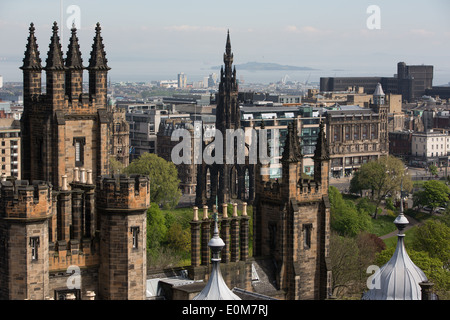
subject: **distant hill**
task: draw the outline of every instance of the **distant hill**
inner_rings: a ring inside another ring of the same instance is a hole
[[[244,64],[235,65],[237,70],[259,71],[277,71],[281,70],[292,71],[300,71],[317,70],[312,68],[286,65],[282,65],[275,63],[268,63],[252,62],[248,62]],[[219,69],[222,67],[220,66],[215,66],[217,67],[213,67],[210,69]]]

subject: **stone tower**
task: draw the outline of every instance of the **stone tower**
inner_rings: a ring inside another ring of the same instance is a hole
[[[72,29],[66,60],[63,59],[58,34],[58,26],[54,23],[45,69],[42,68],[32,23],[22,67],[24,78],[24,111],[21,122],[22,127],[24,180],[6,179],[0,183],[0,299],[94,299],[145,299],[146,269],[146,211],[150,204],[149,177],[137,176],[108,177],[110,152],[118,135],[128,141],[128,126],[111,130],[121,124],[121,118],[107,104],[106,78],[108,69],[98,23],[88,69],[90,91],[84,94],[82,86],[84,69],[75,28]],[[41,70],[46,70],[47,92],[41,93]]]
[[[121,176],[117,179],[113,177],[105,177],[97,182],[97,209],[100,220],[100,249],[101,253],[99,275],[99,294],[101,299],[114,300],[140,300],[145,298],[146,282],[146,246],[147,230],[146,213],[150,203],[150,184],[147,178],[140,176]]]
[[[223,60],[225,65],[221,67],[219,90],[217,97],[216,120],[215,129],[221,135],[216,134],[215,139],[209,145],[210,146],[218,144],[218,139],[222,139],[223,153],[219,160],[211,164],[202,163],[197,169],[196,205],[200,207],[207,205],[211,207],[216,203],[229,203],[238,199],[252,204],[254,197],[254,182],[255,164],[250,163],[248,155],[248,146],[245,142],[244,132],[241,128],[240,113],[238,102],[238,82],[236,76],[236,68],[232,66],[234,57],[231,48],[230,33],[228,32]],[[227,140],[227,133],[235,133],[231,140]],[[231,156],[227,157],[227,151],[232,150]],[[203,149],[208,148],[207,144],[203,144]],[[244,155],[243,160],[238,157]],[[246,187],[246,180],[249,182]],[[207,180],[210,176],[209,184]]]
[[[9,181],[2,181],[0,187],[0,264],[0,299],[15,300],[34,299],[46,299],[49,295],[49,248],[48,250],[50,220],[53,214],[52,207],[52,186],[42,181],[35,181],[33,185],[29,185],[27,181],[21,181],[15,184]]]
[[[84,168],[91,171],[94,177],[109,173],[110,141],[107,137],[112,127],[111,123],[112,113],[108,112],[106,98],[108,66],[100,33],[101,25],[97,24],[88,68],[89,74],[89,93],[84,93],[82,89],[84,68],[75,28],[73,28],[67,51],[67,59],[63,58],[58,32],[58,27],[55,21],[50,42],[45,68],[41,68],[33,23],[30,28],[30,34],[22,67],[24,80],[24,112],[21,120],[22,140],[22,177],[26,180],[41,180],[50,181],[55,188],[61,187],[61,177],[66,174],[69,181],[73,181],[73,173],[75,168]],[[41,92],[41,70],[46,71],[46,93]]]
[[[314,158],[314,170],[315,174],[313,179],[306,179],[302,177],[303,156],[301,152],[298,134],[295,124],[289,124],[284,151],[282,155],[282,176],[281,181],[271,181],[266,174],[258,175],[257,187],[254,208],[254,257],[259,264],[264,265],[271,270],[268,274],[275,274],[274,281],[276,289],[284,292],[285,299],[295,300],[302,299],[324,299],[328,297],[331,272],[327,263],[329,255],[330,213],[328,196],[329,160],[323,124],[321,123],[319,137]],[[258,171],[262,171],[263,167],[258,167]]]
[[[389,148],[388,121],[389,105],[386,101],[386,98],[384,92],[380,83],[378,83],[375,90],[373,94],[373,101],[368,106],[375,112],[379,114],[380,124],[378,130],[380,137],[380,147],[381,151],[388,152]]]

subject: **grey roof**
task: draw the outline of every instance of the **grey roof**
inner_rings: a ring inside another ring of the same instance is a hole
[[[241,298],[234,293],[229,289],[222,276],[220,269],[220,259],[219,255],[225,244],[219,236],[218,228],[217,223],[217,219],[216,217],[214,232],[212,239],[209,241],[208,245],[211,249],[212,253],[212,269],[210,277],[207,284],[199,294],[192,299],[195,300],[241,300]]]
[[[404,241],[405,236],[402,232],[405,227],[409,222],[407,218],[403,215],[403,205],[401,205],[399,216],[394,221],[399,231],[397,246],[392,258],[374,274],[372,280],[373,288],[363,294],[362,300],[421,300],[421,288],[419,283],[427,281],[427,277],[420,268],[415,265],[410,258],[405,248]]]
[[[373,94],[375,96],[385,96],[384,92],[380,83],[377,83],[376,89],[375,90]]]

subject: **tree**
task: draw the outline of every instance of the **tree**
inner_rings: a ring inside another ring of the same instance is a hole
[[[351,193],[355,193],[355,194],[359,193],[361,197],[362,195],[363,190],[371,189],[369,188],[371,187],[369,183],[360,177],[360,171],[358,171],[354,173],[353,177],[350,182],[350,185],[349,189]]]
[[[170,247],[176,250],[181,251],[188,253],[190,252],[191,243],[191,239],[189,230],[183,230],[181,225],[179,223],[175,222],[170,226],[167,236],[167,240],[169,247]]]
[[[420,251],[424,251],[428,253],[432,258],[437,258],[441,260],[444,266],[444,267],[448,268],[450,265],[450,228],[444,223],[438,220],[428,220],[422,225],[417,227],[412,245],[415,250]]]
[[[147,247],[150,251],[154,253],[155,249],[159,249],[161,245],[166,239],[167,234],[168,230],[165,219],[164,215],[156,203],[151,203],[150,207],[147,211]]]
[[[438,173],[438,169],[436,165],[431,164],[428,168],[429,171],[432,176],[436,176]]]
[[[178,178],[178,172],[176,167],[174,164],[163,159],[154,154],[144,153],[138,158],[132,161],[129,166],[125,169],[125,173],[132,174],[137,174],[148,175],[150,179],[150,190],[151,202],[155,202],[165,208],[175,208],[181,196],[181,192],[179,189],[180,180]]]
[[[350,290],[355,281],[355,277],[358,273],[358,247],[355,239],[337,235],[335,232],[332,232],[330,239],[330,257],[332,273],[332,294],[338,297],[343,295]]]
[[[410,191],[412,188],[412,181],[405,169],[403,162],[399,159],[392,156],[383,156],[376,160],[363,164],[358,172],[360,174],[355,175],[353,179],[358,179],[352,184],[360,186],[365,186],[371,189],[371,198],[375,204],[375,208],[373,218],[377,219],[378,208],[383,200],[389,195],[393,196],[395,192],[399,192],[403,186],[403,190]]]
[[[426,201],[427,201],[425,192],[422,190],[420,191],[418,191],[413,194],[413,207],[420,208],[421,208],[426,205]]]
[[[442,181],[434,180],[429,180],[423,184],[422,189],[423,187],[423,194],[421,195],[422,199],[422,204],[427,205],[431,208],[432,213],[435,208],[439,206],[444,206],[449,199],[450,188]]]
[[[124,165],[114,157],[112,155],[110,158],[110,174],[119,174],[123,172],[124,170]]]
[[[329,196],[331,208],[331,228],[336,231],[341,235],[344,235],[352,237],[356,236],[360,231],[369,231],[372,226],[369,215],[363,210],[359,210],[351,200],[345,200],[337,188],[333,186],[329,186]]]
[[[366,281],[368,276],[367,269],[372,264],[376,254],[385,248],[385,244],[381,239],[374,235],[366,232],[361,232],[355,237],[350,237],[340,236],[334,232],[331,232],[330,239],[330,258],[332,273],[332,288],[333,294],[337,297],[348,296],[356,294],[359,295],[366,285]]]

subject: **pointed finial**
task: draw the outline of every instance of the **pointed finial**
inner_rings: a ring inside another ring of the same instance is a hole
[[[77,33],[76,35],[77,31],[75,24],[76,23],[72,23],[71,36],[69,42],[66,61],[66,67],[72,68],[75,69],[82,69],[84,68],[82,64],[83,61],[81,57],[81,53],[80,48],[78,42]]]
[[[23,65],[19,69],[26,70],[41,70],[42,68],[40,56],[38,49],[37,41],[35,35],[35,29],[34,24],[32,21],[30,24],[28,41],[26,47],[25,56],[23,60]]]
[[[54,34],[58,32],[58,28],[59,29],[56,21],[54,21],[52,29]]]
[[[316,143],[316,147],[314,153],[313,159],[322,160],[328,160],[330,159],[329,154],[329,148],[327,140],[325,134],[325,128],[323,120],[321,120],[319,125],[319,129],[318,138]]]
[[[231,54],[231,45],[230,36],[229,29],[227,33],[226,49],[226,54],[229,55]]]
[[[89,62],[89,69],[93,69],[110,70],[110,69],[107,64],[106,53],[104,50],[103,40],[100,33],[101,29],[99,21],[98,23],[97,21],[95,29],[96,33],[94,38],[94,42],[92,46],[91,56]]]
[[[288,126],[288,133],[286,136],[285,141],[285,145],[284,150],[282,156],[282,161],[289,162],[299,162],[302,157],[298,134],[296,122],[292,123],[291,121]]]
[[[46,70],[63,70],[64,68],[64,64],[60,41],[58,34],[59,29],[56,21],[54,21],[52,29],[53,33],[50,40],[51,42],[49,46],[48,56],[46,60]]]
[[[397,217],[394,221],[394,223],[399,231],[399,234],[401,234],[404,229],[409,223],[408,219],[404,216],[403,207],[403,201],[402,197],[403,189],[403,181],[401,181],[401,186],[400,205],[400,211],[398,216]]]

